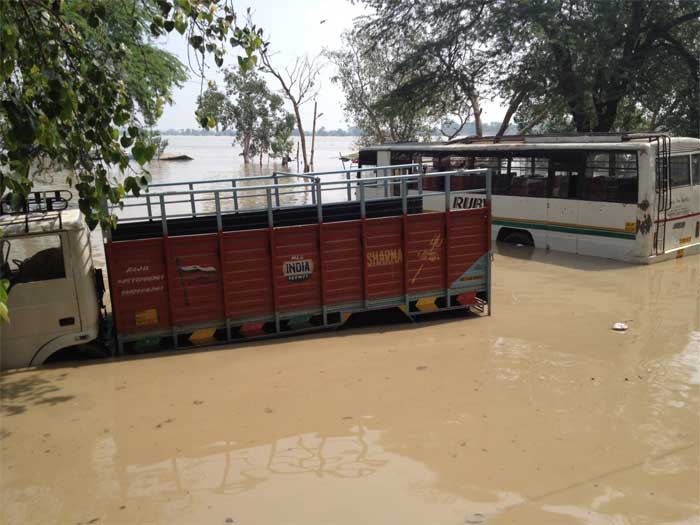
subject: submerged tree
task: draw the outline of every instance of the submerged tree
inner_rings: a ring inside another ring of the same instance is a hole
[[[396,64],[395,71],[416,70],[421,72],[411,84],[392,91],[385,99],[397,105],[402,100],[418,100],[429,106],[440,104],[443,94],[433,87],[452,82],[471,82],[476,92],[501,96],[509,105],[500,134],[504,133],[512,116],[527,130],[542,125],[569,122],[576,131],[611,131],[629,122],[623,109],[633,107],[649,118],[650,124],[679,132],[697,135],[700,131],[700,118],[698,114],[700,14],[697,0],[672,0],[665,2],[646,0],[620,0],[605,2],[594,0],[452,0],[421,2],[396,2],[389,0],[365,0],[375,13],[360,22],[362,29],[379,47],[400,50],[401,59]],[[460,60],[448,60],[452,49],[461,52]],[[421,35],[418,41],[408,38],[409,33]],[[657,86],[661,78],[664,86]]]
[[[241,146],[244,163],[249,163],[256,154],[262,159],[263,153],[273,157],[289,154],[292,147],[290,139],[294,123],[294,116],[284,110],[284,101],[280,96],[271,92],[264,79],[254,71],[228,70],[225,75],[226,87],[226,94],[222,93],[213,84],[198,98],[198,113],[204,117],[215,119],[222,130],[236,129],[236,142]]]
[[[282,69],[273,65],[269,54],[264,49],[261,54],[263,70],[272,75],[280,84],[282,94],[292,105],[300,140],[305,173],[313,170],[313,157],[308,154],[303,122],[301,116],[301,106],[310,100],[315,99],[318,92],[318,78],[321,67],[319,59],[306,56],[297,58],[292,66]]]

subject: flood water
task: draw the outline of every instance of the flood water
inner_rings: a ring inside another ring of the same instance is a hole
[[[379,325],[192,352],[4,374],[1,378],[2,404],[0,522],[4,523],[305,524],[675,524],[700,524],[700,256],[683,258],[649,266],[630,266],[598,259],[518,249],[494,257],[494,316],[455,316],[407,325]],[[613,332],[610,325],[622,321],[630,326],[626,333]]]
[[[152,177],[152,184],[226,180],[234,178],[268,176],[275,172],[297,172],[297,163],[293,160],[288,167],[283,167],[279,160],[264,158],[262,164],[256,161],[247,165],[243,163],[240,147],[233,144],[234,137],[224,136],[163,136],[169,142],[164,154],[187,155],[194,159],[190,161],[155,161],[146,166]],[[341,154],[347,154],[358,150],[355,145],[356,137],[324,137],[316,137],[314,161],[314,171],[331,171],[343,169],[343,163],[340,159]],[[106,268],[102,235],[98,228],[91,234],[91,242],[96,266]],[[244,197],[240,199],[242,208],[255,204],[263,206],[263,196],[258,198]],[[119,217],[135,216],[144,213],[144,206],[132,210],[127,208],[124,212],[114,211]],[[283,203],[289,204],[292,200],[309,199],[311,194],[306,195],[292,194],[282,196]],[[167,186],[165,187],[153,187],[151,191],[188,191],[187,187]],[[194,189],[202,189],[221,188],[223,185],[213,182],[196,185]],[[62,187],[59,179],[49,180],[40,188],[51,188]],[[232,207],[231,197],[222,203],[222,211],[230,211]],[[213,212],[213,200],[206,209],[202,205],[198,205],[197,213],[202,211]],[[303,172],[303,165],[300,152],[299,172]],[[183,211],[189,211],[189,204],[180,205]],[[168,207],[168,216],[173,212],[173,207]],[[312,147],[308,137],[307,148]],[[263,184],[252,180],[250,184]],[[345,167],[351,167],[350,163],[345,162]],[[301,182],[294,178],[289,182]],[[292,156],[297,157],[296,148]],[[133,165],[134,169],[138,170],[138,165]],[[142,198],[137,202],[146,202]]]

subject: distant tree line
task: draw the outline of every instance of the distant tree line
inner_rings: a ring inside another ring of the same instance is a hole
[[[209,135],[216,136],[236,136],[236,129],[230,129],[223,130],[194,128],[173,129],[160,129],[161,135],[171,135],[175,136],[179,135],[190,136],[205,136]],[[346,129],[339,128],[335,129],[327,129],[321,126],[316,132],[316,136],[361,136],[361,130],[356,127],[350,127]],[[299,136],[299,131],[295,128],[290,135],[294,136]],[[311,132],[305,132],[305,136],[310,136]]]

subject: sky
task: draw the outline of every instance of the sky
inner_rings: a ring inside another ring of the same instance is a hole
[[[293,63],[296,58],[303,55],[316,56],[325,49],[338,49],[342,47],[340,38],[343,31],[352,28],[353,19],[366,13],[362,5],[355,5],[348,0],[240,0],[235,4],[240,18],[244,18],[247,7],[251,9],[252,22],[264,30],[264,39],[268,41],[273,64],[280,68]],[[163,115],[158,123],[158,129],[199,128],[194,115],[197,97],[200,93],[201,82],[195,73],[190,72],[190,78],[181,89],[175,91],[173,95],[174,104],[165,108]],[[346,128],[350,125],[343,112],[344,96],[341,89],[331,81],[335,68],[326,61],[321,71],[320,88],[318,98],[318,111],[323,114],[316,125],[329,129]],[[178,56],[183,63],[187,64],[187,45],[184,38],[174,30],[162,43],[163,47]],[[484,101],[484,122],[500,119],[506,111],[497,103]],[[205,74],[207,80],[214,80],[223,88],[223,75],[210,56],[207,61],[208,68]],[[302,117],[306,129],[310,130],[313,113],[313,101],[302,107]],[[231,49],[227,54],[223,67],[231,67],[236,62],[237,50]],[[269,86],[276,91],[280,90],[277,80],[270,76],[268,80]]]

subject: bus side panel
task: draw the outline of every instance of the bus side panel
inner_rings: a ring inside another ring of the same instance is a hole
[[[446,288],[444,264],[445,258],[445,213],[425,213],[418,215],[409,215],[406,219],[407,252],[405,255],[407,259],[408,293],[416,293],[442,290]]]
[[[271,274],[269,230],[247,230],[222,233],[222,245],[223,277],[225,282],[226,298],[226,310],[230,319],[273,316],[274,312],[274,304]]]
[[[330,305],[337,305],[358,303],[363,300],[362,228],[360,221],[346,221],[348,222],[325,223],[321,225],[322,231],[323,268],[325,304]]]
[[[637,205],[608,202],[585,201],[580,205],[579,220],[578,254],[602,257],[603,256],[621,260],[631,260],[635,256],[637,245],[636,241],[637,219]]]
[[[319,253],[318,246],[318,225],[275,228],[273,234],[274,256],[273,277],[275,281],[276,304],[278,312],[285,313],[296,311],[319,310],[321,306],[321,295]]]
[[[168,268],[170,283],[170,296],[174,326],[182,326],[210,322],[224,319],[223,294],[221,283],[218,238],[217,234],[187,236],[167,238]]]
[[[482,258],[488,256],[489,240],[488,212],[486,208],[468,210],[454,211],[450,214],[448,234],[448,281],[451,285],[459,280],[461,285],[472,287],[479,291],[486,289],[485,262]],[[481,265],[477,264],[480,260],[484,261]]]
[[[163,239],[140,240],[108,242],[106,253],[109,264],[109,276],[111,287],[111,296],[116,329],[119,334],[125,334],[164,330],[170,328],[170,316]]]
[[[402,217],[392,217],[390,218],[370,219],[366,220],[366,231],[367,299],[372,300],[383,299],[393,297],[400,297],[404,292],[404,272],[402,242]]]

